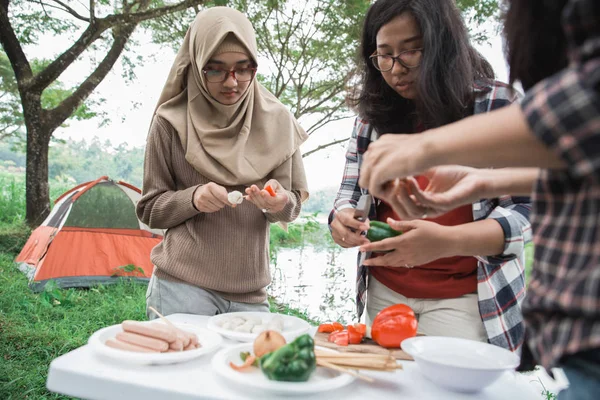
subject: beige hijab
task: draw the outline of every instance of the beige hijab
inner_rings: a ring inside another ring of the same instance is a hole
[[[255,79],[238,102],[233,105],[223,105],[210,96],[202,69],[228,35],[233,34],[248,51],[248,55],[257,61],[257,50],[255,33],[250,21],[241,13],[228,7],[214,7],[200,12],[189,29],[172,67],[158,102],[156,114],[168,120],[178,133],[185,152],[186,160],[204,176],[222,185],[249,185],[255,183],[263,183],[270,178],[276,178],[288,190],[301,190],[303,200],[309,196],[299,146],[308,138],[306,133],[287,109]]]

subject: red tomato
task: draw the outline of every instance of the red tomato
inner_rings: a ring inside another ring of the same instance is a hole
[[[328,341],[332,342],[340,346],[348,346],[349,342],[349,336],[348,331],[343,330],[345,331],[337,331],[330,334],[328,338]]]
[[[333,322],[332,324],[334,328],[335,331],[340,331],[344,330],[344,326],[341,323],[337,322]]]
[[[349,341],[349,344],[360,344],[362,341],[364,337],[364,333],[362,333],[358,330],[352,325],[348,325],[347,329]]]
[[[417,321],[414,312],[409,306],[402,304],[396,304],[381,310],[375,318],[371,330],[371,336],[379,345],[388,348],[396,348],[400,347],[402,341],[407,338],[416,336],[417,328]]]
[[[324,324],[321,324],[318,328],[317,332],[328,333],[334,332],[335,330],[335,329],[332,324],[328,323]]]
[[[365,324],[357,323],[356,323],[353,325],[355,329],[363,335],[363,338],[366,334],[366,332],[367,328]]]

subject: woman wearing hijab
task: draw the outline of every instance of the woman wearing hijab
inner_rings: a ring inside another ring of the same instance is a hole
[[[250,22],[241,12],[225,7],[215,7],[199,13],[187,33],[162,91],[149,132],[145,154],[143,195],[137,206],[138,218],[149,226],[166,230],[164,240],[152,250],[151,258],[155,267],[147,292],[147,303],[166,315],[179,312],[206,315],[238,311],[269,311],[265,287],[270,283],[269,260],[269,222],[292,222],[300,213],[302,202],[309,196],[299,147],[308,137],[289,111],[255,79],[257,55],[255,32]],[[246,192],[245,201],[236,206],[228,201],[228,193],[233,191]],[[265,189],[267,185],[275,191],[274,197]]]

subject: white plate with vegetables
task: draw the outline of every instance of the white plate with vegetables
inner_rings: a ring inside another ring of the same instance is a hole
[[[172,328],[159,321],[124,321],[124,323],[103,328],[93,333],[87,342],[94,352],[100,355],[108,357],[116,361],[141,365],[159,365],[185,362],[201,356],[216,351],[222,342],[222,338],[219,334],[207,329],[188,324],[174,323],[175,327],[189,336],[196,345],[183,348],[183,344],[176,349],[175,342],[168,337]],[[160,348],[162,340],[168,344],[166,349]],[[152,333],[152,327],[158,327],[158,334]],[[132,326],[133,330],[128,329],[128,325]],[[150,348],[156,344],[158,348]],[[167,334],[164,338],[158,337]]]
[[[282,314],[259,312],[236,312],[232,313],[219,314],[208,319],[207,327],[227,338],[242,342],[251,342],[262,332],[266,330],[274,330],[280,332],[288,342],[305,333],[310,329],[310,325],[305,321],[296,317]]]
[[[248,353],[253,354],[253,343],[245,343],[236,346],[225,348],[214,355],[211,363],[214,371],[221,377],[226,380],[239,385],[240,388],[248,389],[252,389],[262,393],[267,392],[274,395],[286,395],[290,396],[305,395],[328,391],[337,389],[347,385],[354,381],[355,377],[351,375],[321,367],[317,367],[312,373],[307,381],[303,382],[289,382],[270,380],[257,365],[242,371],[238,371],[231,367],[230,363],[241,366],[244,362],[241,357],[241,353]]]

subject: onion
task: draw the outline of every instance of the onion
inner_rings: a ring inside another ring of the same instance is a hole
[[[266,330],[261,333],[255,340],[253,346],[253,352],[256,357],[261,357],[266,354],[274,351],[278,349],[286,344],[286,340],[279,332],[272,330]]]

